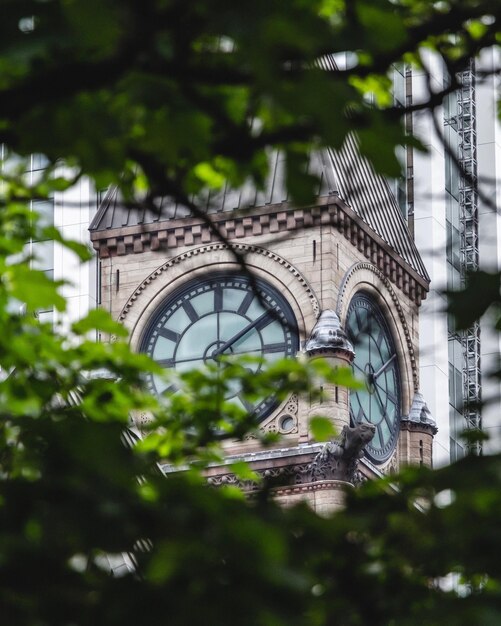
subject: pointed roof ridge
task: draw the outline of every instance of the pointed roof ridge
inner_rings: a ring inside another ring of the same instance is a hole
[[[429,281],[429,276],[394,195],[389,186],[387,179],[381,175],[376,173],[371,163],[359,153],[357,137],[350,132],[340,150],[327,149],[332,162],[332,166],[337,175],[337,183],[339,195],[372,230],[376,233],[387,243],[424,278]]]
[[[310,160],[310,168],[319,178],[318,198],[335,195],[345,202],[362,221],[387,244],[420,276],[428,283],[430,279],[428,273],[388,184],[382,176],[376,174],[369,163],[356,150],[353,139],[339,151],[325,150],[315,153]],[[89,227],[90,232],[101,232],[131,226],[136,226],[192,217],[188,208],[168,198],[160,198],[158,211],[136,208],[120,201],[120,195],[117,187],[113,187],[106,195]],[[226,186],[221,192],[208,192],[201,206],[208,214],[221,214],[288,202],[285,185],[284,165],[280,153],[276,152],[271,158],[270,176],[265,191],[258,191],[249,184],[238,190]]]

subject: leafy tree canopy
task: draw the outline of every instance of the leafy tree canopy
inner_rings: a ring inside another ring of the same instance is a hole
[[[243,363],[224,362],[222,370],[185,375],[186,393],[166,404],[144,392],[143,375],[156,367],[147,358],[130,353],[122,328],[101,311],[92,312],[62,337],[35,317],[36,310],[50,306],[65,310],[58,284],[30,266],[25,241],[53,237],[85,259],[89,253],[34,219],[28,203],[69,185],[50,169],[30,188],[21,177],[3,174],[0,195],[0,621],[13,626],[205,624],[279,625],[498,624],[501,616],[501,574],[499,570],[501,494],[500,457],[471,458],[437,472],[413,470],[349,493],[345,510],[325,519],[303,506],[283,510],[272,503],[267,484],[249,502],[235,489],[209,489],[200,470],[221,454],[219,442],[223,437],[240,437],[254,427],[249,417],[219,402],[225,386],[238,379],[249,395],[279,388],[281,393],[307,391],[310,381],[319,374],[353,384],[347,374],[299,362],[277,364],[266,376],[249,379]],[[241,3],[223,1],[4,0],[0,28],[0,138],[14,154],[41,153],[74,166],[74,172],[92,175],[100,187],[118,181],[127,193],[172,194],[181,200],[227,178],[236,185],[249,175],[262,184],[266,170],[266,149],[275,145],[285,150],[290,178],[301,177],[308,150],[327,145],[340,146],[348,132],[357,130],[362,150],[385,173],[396,174],[395,145],[416,141],[401,132],[401,110],[393,107],[387,73],[392,64],[403,60],[422,66],[423,50],[433,49],[444,59],[452,78],[471,54],[498,41],[499,3],[462,0],[457,2],[300,0]],[[133,449],[122,442],[130,413],[151,410],[159,428]],[[477,279],[492,294],[463,317],[463,324],[499,300],[499,279],[486,274]],[[325,54],[350,52],[348,70],[318,63]],[[108,561],[128,553],[131,567],[110,578]],[[93,329],[119,337],[115,343],[96,343],[86,338]],[[305,179],[293,195],[297,202],[311,196],[311,182]],[[160,458],[179,470],[164,478],[156,468]],[[233,470],[245,480],[256,479],[248,468],[236,464]],[[367,101],[368,92],[375,95],[379,109]],[[430,105],[440,102],[440,94],[430,94]],[[325,436],[325,423],[318,422],[317,431]],[[460,295],[452,304],[463,309]]]
[[[450,72],[451,86],[432,94],[420,107],[440,104],[444,92],[456,86],[455,75],[475,52],[499,42],[500,7],[490,0],[446,0],[439,2],[412,0],[307,0],[237,2],[226,0],[60,0],[2,2],[2,23],[0,27],[0,139],[18,154],[44,153],[53,160],[65,158],[95,177],[100,188],[119,181],[128,192],[148,189],[151,193],[187,199],[208,185],[218,187],[225,179],[238,186],[249,174],[262,186],[267,168],[266,148],[277,145],[286,151],[289,186],[296,202],[312,197],[313,181],[304,176],[304,163],[310,149],[321,146],[340,147],[349,131],[357,131],[362,151],[382,173],[397,176],[401,170],[395,155],[396,146],[407,143],[420,144],[401,129],[402,108],[394,107],[388,73],[393,64],[407,61],[426,70],[426,52],[434,49]],[[347,54],[347,59],[337,67],[325,61],[325,56]],[[371,94],[380,106],[373,107]]]

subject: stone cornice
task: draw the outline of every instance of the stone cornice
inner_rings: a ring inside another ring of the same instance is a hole
[[[312,483],[308,483],[290,486],[274,488],[271,492],[276,496],[288,496],[295,495],[304,496],[305,494],[323,491],[353,489],[353,484],[345,481],[335,480],[325,480]]]
[[[314,482],[311,478],[312,463],[324,446],[323,442],[273,450],[267,450],[227,457],[221,464],[212,464],[207,470],[207,481],[213,486],[234,485],[249,491],[259,490],[259,484],[252,481],[241,481],[233,472],[229,471],[231,465],[236,459],[245,461],[262,479],[285,484],[277,485],[277,488],[287,488]],[[364,457],[359,461],[356,484],[367,479],[374,479],[382,476],[383,472]],[[166,473],[170,472],[169,466],[163,466],[162,470]],[[319,484],[332,481],[319,480]]]
[[[415,422],[408,419],[402,419],[401,424],[401,430],[406,431],[424,433],[434,436],[438,432],[438,428],[435,424],[424,422]]]
[[[428,290],[429,282],[417,272],[355,213],[352,209],[336,196],[327,196],[319,199],[315,206],[299,209],[293,208],[287,202],[234,213],[222,213],[207,215],[207,222],[194,218],[167,220],[156,223],[91,232],[91,240],[100,258],[104,258],[165,249],[174,250],[181,247],[219,242],[217,230],[230,241],[234,242],[240,239],[263,235],[276,234],[313,227],[324,224],[333,226],[393,283],[419,305]]]

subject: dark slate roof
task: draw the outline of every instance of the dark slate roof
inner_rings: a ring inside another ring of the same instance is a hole
[[[270,158],[270,173],[264,190],[258,190],[250,183],[237,190],[226,185],[222,190],[207,193],[205,197],[193,199],[202,212],[213,214],[282,203],[288,200],[285,184],[285,158],[281,152],[273,152]],[[159,203],[160,211],[152,211],[147,209],[139,210],[135,207],[124,206],[120,199],[117,189],[113,188],[106,196],[90,226],[90,230],[94,231],[159,222],[168,219],[178,219],[191,216],[190,210],[185,206],[174,202],[168,198],[162,198]],[[336,191],[337,185],[330,157],[326,154],[315,153],[310,159],[309,172],[316,175],[320,180],[316,195],[325,196]]]
[[[325,150],[312,154],[308,170],[319,178],[318,197],[336,194],[350,206],[365,223],[387,243],[425,280],[429,280],[428,274],[396,201],[384,177],[377,175],[368,161],[359,154],[355,139],[350,136],[340,151]],[[221,191],[208,193],[203,201],[197,200],[197,205],[208,214],[226,213],[232,211],[282,203],[288,200],[285,184],[284,155],[275,151],[270,158],[271,163],[270,172],[265,191],[257,191],[253,185],[247,184],[237,190],[227,186]],[[167,198],[160,199],[159,211],[126,206],[121,200],[117,189],[112,187],[103,201],[90,226],[92,232],[101,232],[118,228],[137,226],[191,216],[190,209]]]
[[[359,154],[356,139],[349,135],[343,147],[340,151],[328,150],[333,168],[337,175],[337,190],[340,196],[362,219],[369,226],[386,242],[415,270],[429,282],[429,276],[394,195],[389,186],[387,181],[383,176],[376,174],[370,162]]]

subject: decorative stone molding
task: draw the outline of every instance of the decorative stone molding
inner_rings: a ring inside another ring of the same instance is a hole
[[[297,394],[292,394],[273,416],[268,418],[263,421],[259,429],[262,433],[279,433],[285,435],[294,434],[298,434],[298,423],[297,419],[298,409],[298,398]],[[250,434],[249,439],[255,439],[255,437]]]
[[[345,427],[340,438],[333,442],[327,442],[318,453],[308,452],[309,461],[284,465],[275,465],[265,468],[256,468],[251,459],[246,459],[263,481],[282,483],[276,489],[286,489],[306,485],[322,484],[326,482],[340,482],[356,485],[365,481],[372,472],[368,466],[363,451],[365,446],[373,437],[375,429],[371,424],[362,424],[355,427]],[[255,491],[261,488],[259,482],[241,480],[234,474],[230,472],[212,475],[207,479],[209,484],[213,486],[232,485],[239,487],[247,492]]]
[[[278,431],[282,434],[298,434],[298,395],[293,393],[280,413],[277,419],[278,427]]]
[[[282,435],[298,434],[298,394],[292,394],[279,409],[278,413],[266,419],[262,424],[259,429],[262,433],[278,433]],[[143,434],[149,430],[153,421],[153,417],[151,413],[147,411],[135,411],[132,415],[133,422],[139,431]],[[251,440],[255,440],[258,438],[251,433],[244,437],[244,441]]]
[[[397,313],[400,324],[403,331],[406,343],[408,355],[408,359],[411,366],[414,392],[417,392],[419,388],[419,374],[415,352],[409,327],[407,323],[406,316],[401,304],[399,297],[393,288],[389,279],[376,267],[373,264],[365,262],[357,262],[349,268],[344,277],[339,290],[336,311],[341,319],[343,309],[346,304],[346,296],[352,283],[358,284],[362,282],[359,274],[362,272],[370,272],[380,281],[389,295],[394,309]]]
[[[135,411],[132,415],[133,421],[139,431],[143,434],[153,422],[153,417],[151,413],[147,411]]]
[[[319,316],[320,310],[319,303],[311,287],[305,277],[290,263],[279,255],[272,251],[255,245],[239,244],[234,244],[228,245],[220,243],[216,243],[189,250],[171,259],[159,267],[153,272],[137,287],[124,306],[118,318],[119,321],[125,321],[128,312],[145,289],[153,282],[175,266],[191,258],[213,253],[217,251],[228,251],[235,250],[245,255],[252,254],[260,255],[269,259],[277,263],[284,268],[295,277],[306,293],[316,318]]]
[[[433,436],[439,431],[436,426],[432,424],[417,423],[410,421],[406,418],[402,420],[401,427],[402,430],[420,433],[427,433]]]
[[[327,480],[284,487],[278,487],[273,490],[275,497],[286,496],[300,496],[304,497],[311,493],[334,490],[342,493],[344,489],[348,489],[353,487],[352,483],[340,480]],[[338,505],[342,505],[343,501],[341,498]],[[364,478],[359,482],[365,482],[365,478]],[[341,507],[335,507],[336,509]]]
[[[265,481],[285,481],[290,485],[298,485],[309,481],[310,467],[310,463],[302,463],[304,464],[290,465],[279,467],[272,467],[261,470],[256,470],[256,473]],[[252,481],[243,481],[239,479],[232,473],[226,473],[207,478],[207,483],[213,486],[232,485],[237,486],[247,491],[254,491],[260,488],[260,484]]]
[[[357,470],[354,475],[353,479],[351,483],[355,487],[360,485],[369,480],[369,478],[359,470]]]
[[[146,250],[156,251],[203,244],[218,245],[221,233],[226,239],[232,240],[305,229],[324,224],[332,225],[394,284],[419,305],[428,290],[428,281],[415,270],[378,235],[348,206],[337,197],[319,198],[317,206],[296,209],[284,203],[253,209],[252,214],[245,212],[209,215],[205,221],[189,218],[165,221],[156,223],[91,232],[91,240],[101,259],[116,256],[140,253]]]

